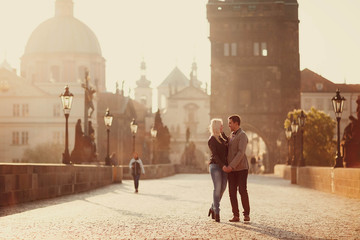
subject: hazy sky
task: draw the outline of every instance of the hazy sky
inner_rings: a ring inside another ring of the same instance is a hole
[[[147,64],[147,77],[156,86],[165,78],[176,65],[188,76],[194,57],[198,65],[198,78],[204,82],[210,82],[210,57],[209,26],[206,16],[206,6],[207,0],[74,0],[74,16],[91,28],[96,35],[100,43],[103,55],[106,60],[106,69],[107,89],[112,92],[115,88],[115,82],[125,80],[127,86],[133,87],[140,76],[139,66],[143,56]],[[299,4],[300,34],[300,59],[301,69],[308,68],[334,82],[343,82],[360,84],[359,60],[360,52],[360,0],[298,0]],[[20,65],[20,58],[23,54],[25,46],[32,32],[40,23],[54,16],[54,6],[55,0],[0,0],[0,63],[5,59],[19,71]]]

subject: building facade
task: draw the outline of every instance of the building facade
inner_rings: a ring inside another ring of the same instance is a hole
[[[0,93],[1,103],[6,111],[0,112],[1,132],[0,162],[22,162],[23,151],[29,147],[33,148],[38,145],[51,142],[64,144],[65,120],[59,95],[64,92],[64,86],[68,84],[70,91],[75,96],[69,118],[69,151],[73,150],[75,123],[89,113],[85,113],[84,105],[85,101],[85,91],[83,86],[87,70],[89,74],[89,86],[97,92],[105,92],[105,60],[102,56],[100,45],[96,36],[89,27],[73,16],[73,0],[55,0],[55,16],[41,23],[33,32],[26,45],[24,53],[21,58],[20,77],[3,64],[0,77],[0,84],[2,89]],[[97,133],[97,119],[95,113],[88,117]],[[91,100],[95,110],[97,108],[97,98],[95,93]],[[61,155],[58,160],[61,162]]]
[[[341,96],[345,97],[346,100],[344,104],[344,108],[340,124],[340,133],[342,138],[343,132],[345,127],[350,123],[349,116],[353,116],[356,117],[356,111],[357,105],[356,101],[360,93],[360,84],[338,84],[334,83],[318,74],[306,68],[301,71],[301,109],[308,111],[313,107],[328,114],[332,119],[336,120],[336,118],[333,107],[331,99],[336,95],[336,91],[338,88],[341,92]],[[334,138],[337,136],[335,134]]]
[[[166,96],[165,100],[165,104],[162,109],[162,115],[163,123],[168,126],[171,137],[171,145],[170,159],[172,163],[180,164],[184,164],[185,160],[183,155],[185,148],[189,142],[193,142],[198,152],[196,162],[191,164],[200,168],[206,166],[206,159],[208,159],[209,150],[207,145],[207,141],[209,137],[209,132],[208,128],[210,120],[209,112],[210,110],[210,96],[206,93],[206,89],[201,88],[201,81],[198,80],[197,75],[197,66],[195,62],[192,65],[189,79],[176,67],[161,84],[158,89],[160,99],[161,95]],[[167,91],[165,91],[166,87],[163,86],[167,86]]]

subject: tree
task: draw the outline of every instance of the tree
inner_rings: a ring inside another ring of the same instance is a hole
[[[158,110],[155,115],[154,127],[157,131],[156,142],[157,142],[156,147],[155,163],[169,163],[170,161],[169,156],[170,144],[170,140],[171,136],[167,127],[163,125],[162,120],[160,114],[160,110]]]
[[[44,143],[38,145],[33,148],[26,148],[23,154],[23,162],[34,163],[61,163],[62,161],[62,154],[64,150],[64,145],[62,144],[48,143]]]
[[[336,142],[333,137],[335,132],[336,122],[328,115],[323,112],[316,109],[312,107],[309,112],[305,113],[306,119],[304,130],[303,151],[306,165],[315,166],[334,166],[336,147]],[[285,129],[291,125],[291,119],[292,117],[296,119],[296,121],[301,112],[301,109],[297,109],[288,113],[288,118],[285,120],[284,125]],[[300,144],[297,144],[297,149],[299,149]],[[296,138],[300,140],[299,136]],[[298,153],[297,155],[299,160]]]

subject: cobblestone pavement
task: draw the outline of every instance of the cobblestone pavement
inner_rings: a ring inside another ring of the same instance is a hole
[[[209,174],[182,174],[166,178],[154,180],[140,180],[139,194],[135,194],[132,181],[125,181],[121,184],[114,184],[103,188],[80,194],[53,199],[28,203],[0,209],[0,239],[360,239],[360,200],[351,199],[296,186],[285,180],[271,176],[250,175],[248,186],[251,208],[251,222],[246,224],[244,222],[234,223],[227,222],[232,216],[228,192],[225,192],[221,205],[221,222],[217,223],[206,216],[211,203],[212,193],[212,183]]]

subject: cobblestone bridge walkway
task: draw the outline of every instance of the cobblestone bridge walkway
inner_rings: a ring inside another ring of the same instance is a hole
[[[221,223],[216,223],[206,216],[211,202],[212,188],[211,177],[207,174],[194,175],[190,174],[182,174],[162,179],[152,180],[141,180],[139,193],[135,195],[132,181],[125,181],[121,184],[116,184],[86,193],[30,203],[0,209],[0,239],[157,239],[360,239],[360,200],[350,199],[292,185],[288,181],[271,176],[250,175],[248,187],[251,207],[251,222],[246,224],[242,222],[236,223],[227,222],[232,216],[227,190],[221,204]]]

